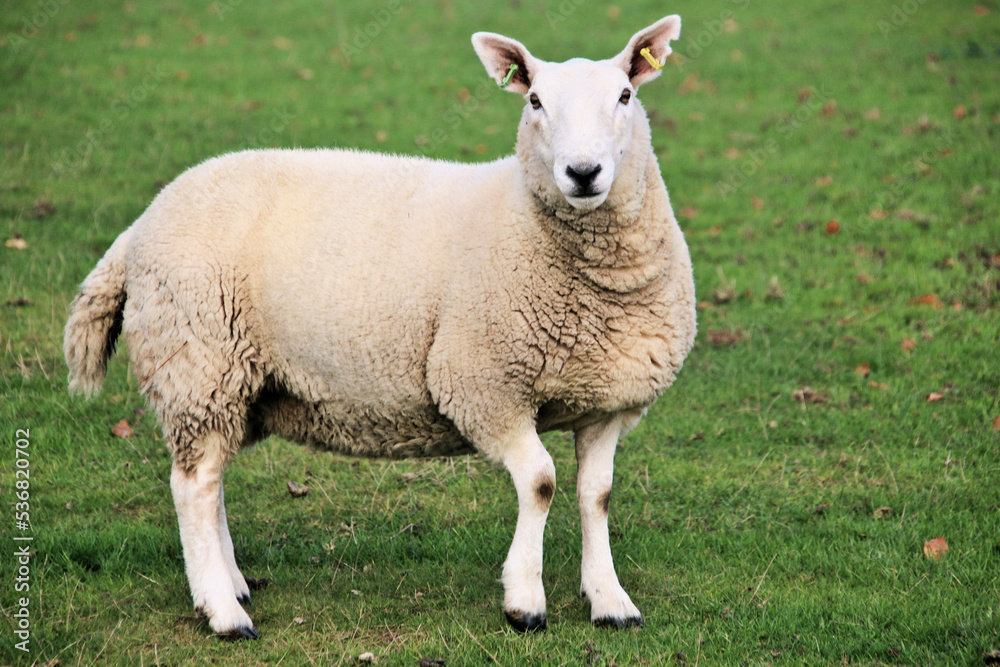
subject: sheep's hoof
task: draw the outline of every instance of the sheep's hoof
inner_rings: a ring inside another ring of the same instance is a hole
[[[261,637],[252,626],[242,626],[236,628],[228,633],[220,636],[224,639],[229,640],[233,640],[248,639],[253,640],[258,639]]]
[[[251,603],[251,598],[249,594],[243,594],[239,596],[238,595],[237,600],[241,605],[245,606],[249,606]]]
[[[546,617],[544,613],[540,614],[533,614],[520,611],[505,611],[505,615],[507,620],[510,625],[516,632],[521,633],[532,631],[540,631],[546,629]]]
[[[645,623],[641,616],[636,617],[620,618],[608,616],[593,620],[593,626],[600,628],[622,629],[632,627],[643,627]]]
[[[250,577],[245,577],[244,579],[249,589],[253,591],[265,590],[271,582],[269,579],[263,578],[259,579]]]

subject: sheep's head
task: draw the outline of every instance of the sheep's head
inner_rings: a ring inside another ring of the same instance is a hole
[[[473,45],[489,74],[508,91],[521,94],[526,102],[519,135],[519,156],[533,163],[527,166],[541,181],[542,196],[558,192],[574,208],[583,212],[595,209],[605,202],[621,167],[631,154],[635,121],[646,118],[634,96],[639,85],[657,77],[661,72],[650,60],[662,63],[671,52],[669,42],[680,37],[680,17],[673,14],[636,33],[622,52],[609,60],[593,61],[578,58],[562,63],[549,63],[533,57],[521,43],[497,34],[480,32],[472,36]]]

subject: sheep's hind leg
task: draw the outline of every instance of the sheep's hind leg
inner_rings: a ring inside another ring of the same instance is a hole
[[[610,546],[608,526],[608,513],[613,477],[613,461],[618,438],[637,423],[641,413],[624,416],[618,415],[582,429],[576,433],[576,448],[578,463],[577,495],[581,519],[582,540],[581,595],[590,600],[592,624],[599,627],[621,627],[640,626],[644,624],[641,614],[620,584],[614,567]]]
[[[503,454],[503,462],[510,472],[518,496],[518,515],[515,532],[503,570],[502,581],[505,589],[504,609],[507,620],[516,631],[521,632],[546,629],[545,595],[542,580],[542,565],[543,535],[548,512],[555,489],[555,469],[551,458],[533,429]]]
[[[176,509],[187,574],[196,611],[205,614],[213,631],[228,637],[255,639],[259,637],[250,618],[240,605],[222,538],[223,524],[220,520],[223,516],[221,485],[225,458],[225,440],[219,433],[210,433],[195,442],[187,451],[197,453],[192,460],[178,461],[176,454],[171,476],[171,487]]]
[[[231,577],[238,602],[243,605],[249,605],[251,601],[249,586],[237,564],[232,539],[228,527],[224,496],[223,484],[220,479],[219,488],[219,507],[218,516],[220,540],[225,561]]]

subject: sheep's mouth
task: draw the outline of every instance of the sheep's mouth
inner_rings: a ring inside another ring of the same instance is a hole
[[[565,195],[567,202],[576,209],[584,211],[589,211],[597,208],[604,202],[608,194],[608,190],[596,191],[587,190],[583,191],[577,190],[570,194]]]

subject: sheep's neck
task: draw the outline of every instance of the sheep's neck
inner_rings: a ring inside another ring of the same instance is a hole
[[[613,188],[606,203],[591,212],[580,214],[570,207],[558,207],[548,211],[554,223],[550,231],[555,247],[572,269],[600,288],[617,292],[629,292],[641,289],[664,275],[670,258],[668,236],[671,219],[669,204],[655,157],[650,149],[645,157],[645,164],[636,164],[634,171],[626,169],[617,180],[631,185]]]

